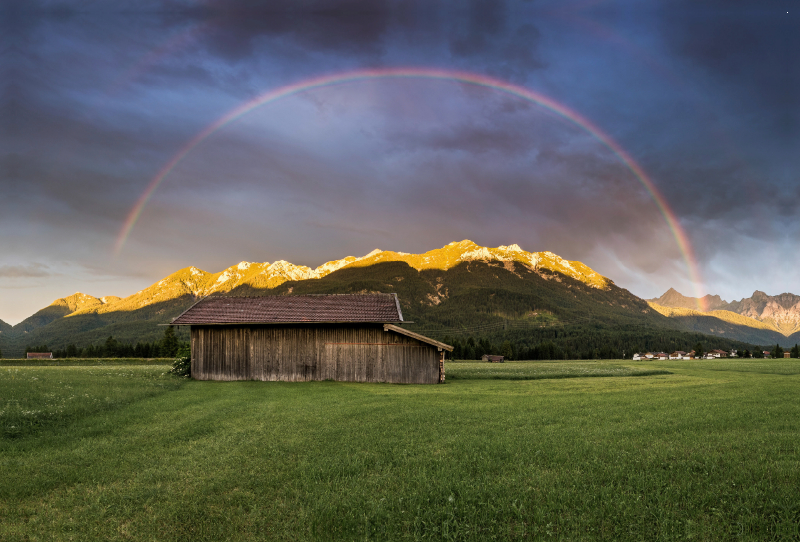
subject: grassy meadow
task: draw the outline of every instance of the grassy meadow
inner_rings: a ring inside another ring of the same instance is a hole
[[[446,384],[425,386],[341,383],[199,382],[166,375],[167,365],[147,364],[0,365],[0,540],[800,540],[800,362],[793,360],[721,360],[717,361],[448,363]]]

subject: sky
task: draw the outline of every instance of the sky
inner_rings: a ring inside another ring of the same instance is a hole
[[[760,290],[772,295],[800,290],[800,0],[625,0],[467,0],[453,1],[291,0],[270,2],[171,0],[102,1],[9,0],[0,5],[0,319],[13,325],[55,300],[78,291],[99,297],[129,295],[188,265],[214,273],[242,261],[286,261],[310,266],[379,249],[419,253],[467,238],[483,246],[519,244],[525,251],[548,251],[583,262],[641,298],[657,297],[672,286],[685,295],[717,294],[732,302]]]

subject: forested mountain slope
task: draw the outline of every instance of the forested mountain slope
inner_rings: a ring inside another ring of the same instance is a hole
[[[315,269],[286,262],[262,263],[242,262],[219,273],[208,273],[195,267],[184,268],[127,298],[96,298],[81,294],[61,299],[19,324],[6,336],[8,355],[21,353],[26,345],[46,344],[57,349],[72,343],[82,346],[101,342],[111,335],[122,341],[152,341],[164,334],[160,324],[166,324],[200,298],[209,295],[277,295],[322,293],[397,292],[409,327],[435,337],[453,340],[482,337],[496,341],[512,341],[520,348],[532,348],[546,341],[565,355],[586,355],[603,350],[610,356],[640,346],[644,349],[690,348],[683,334],[684,324],[663,315],[638,298],[580,262],[567,261],[550,252],[528,253],[515,245],[492,248],[482,247],[465,240],[420,255],[377,250],[361,258],[349,257],[321,265]]]
[[[7,343],[7,339],[13,327],[0,319],[0,353],[5,352],[8,348]]]
[[[68,297],[59,299],[55,301],[50,305],[38,311],[15,326],[14,331],[23,333],[32,331],[80,310],[98,307],[110,302],[118,301],[119,297],[98,298],[78,292]]]
[[[688,349],[700,340],[714,348],[753,348],[740,341],[713,338],[697,333],[686,333],[680,324],[658,313],[643,300],[609,282],[601,289],[559,273],[510,262],[465,261],[447,270],[433,269],[417,271],[401,262],[389,262],[368,267],[343,269],[317,281],[287,282],[272,291],[276,293],[310,294],[321,293],[396,292],[401,300],[404,317],[414,323],[403,326],[433,337],[451,342],[484,339],[497,351],[502,343],[509,341],[518,354],[543,358],[618,357],[642,350]],[[241,286],[228,295],[261,295],[265,292],[251,286]]]

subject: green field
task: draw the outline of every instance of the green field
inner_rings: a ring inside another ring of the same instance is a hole
[[[425,386],[336,383],[193,382],[166,375],[167,365],[102,364],[62,366],[0,366],[0,540],[800,540],[800,362],[793,360],[629,362],[448,363],[446,384]]]

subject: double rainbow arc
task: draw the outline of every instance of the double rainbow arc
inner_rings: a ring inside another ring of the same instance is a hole
[[[452,81],[498,90],[537,104],[571,121],[591,134],[615,154],[635,176],[648,192],[666,221],[682,255],[696,290],[701,283],[699,272],[689,239],[664,197],[638,163],[614,140],[584,116],[544,95],[499,79],[471,72],[421,68],[382,68],[349,71],[305,80],[269,91],[233,109],[209,125],[191,139],[159,170],[128,214],[115,243],[115,255],[120,253],[148,201],[165,178],[192,150],[218,130],[256,108],[302,92],[319,88],[367,80],[394,78],[410,78]],[[702,296],[697,292],[698,299]]]

